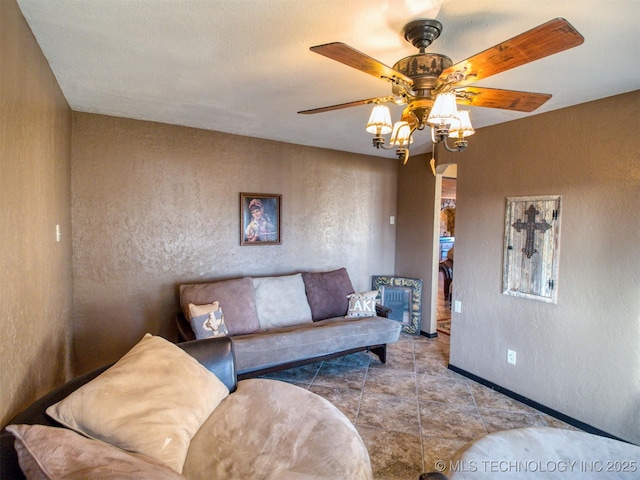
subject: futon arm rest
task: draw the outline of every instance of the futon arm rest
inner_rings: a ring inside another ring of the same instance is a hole
[[[388,318],[389,313],[393,310],[389,308],[379,304],[376,304],[376,314],[381,317],[385,317]]]
[[[182,312],[178,312],[176,315],[176,323],[179,335],[178,340],[179,342],[183,342],[195,340],[196,338],[192,328],[190,324],[186,319]]]

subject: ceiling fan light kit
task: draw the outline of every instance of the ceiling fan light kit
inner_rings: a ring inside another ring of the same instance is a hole
[[[313,114],[366,104],[375,104],[365,128],[372,135],[374,148],[395,149],[398,157],[406,163],[409,156],[409,147],[415,131],[430,128],[434,154],[438,145],[442,144],[446,150],[453,152],[465,151],[468,144],[466,138],[474,133],[468,110],[458,110],[457,104],[528,112],[532,112],[552,97],[546,94],[496,89],[485,87],[466,87],[471,83],[582,44],[585,38],[568,22],[560,17],[552,20],[455,64],[446,55],[424,52],[442,32],[442,23],[433,19],[417,19],[406,24],[402,32],[405,39],[419,49],[419,53],[401,59],[391,68],[341,42],[337,42],[311,47],[311,51],[392,83],[392,96],[379,97],[297,112],[304,114]],[[406,106],[399,121],[392,125],[390,111],[384,103],[392,103]],[[388,143],[384,136],[392,133]],[[454,144],[449,146],[448,139]]]
[[[365,128],[366,132],[379,136],[384,135],[392,132],[391,118],[389,109],[385,105],[377,104],[373,108],[369,119]]]

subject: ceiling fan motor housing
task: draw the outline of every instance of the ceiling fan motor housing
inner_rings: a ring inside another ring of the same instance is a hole
[[[420,53],[412,56],[406,57],[398,61],[393,68],[398,71],[413,79],[413,90],[417,91],[422,90],[433,90],[437,85],[438,78],[442,72],[453,64],[450,58],[443,55],[437,54],[425,53],[425,49],[441,34],[443,27],[441,23],[434,19],[416,19],[406,24],[403,29],[403,35],[406,40],[419,49]]]
[[[453,65],[452,59],[444,55],[433,53],[421,53],[406,57],[398,61],[393,67],[393,69],[404,74],[413,80],[413,90],[433,89],[437,86],[438,78],[443,71]]]
[[[443,27],[439,21],[432,19],[416,19],[406,24],[403,29],[403,35],[406,40],[411,43],[423,53],[426,48],[441,34]]]

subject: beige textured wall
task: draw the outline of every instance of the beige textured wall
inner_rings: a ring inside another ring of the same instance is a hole
[[[432,155],[421,155],[410,158],[407,164],[399,166],[398,179],[398,203],[396,265],[395,275],[404,277],[419,278],[423,280],[421,331],[427,333],[436,333],[436,323],[431,314],[431,303],[437,299],[432,295],[434,263],[433,249],[434,241],[434,212],[436,185],[436,179],[432,173],[429,161]]]
[[[454,298],[462,302],[462,314],[453,314],[450,363],[531,399],[624,439],[640,443],[640,186],[640,145],[639,141],[640,91],[478,130],[469,147],[458,167]],[[562,194],[558,305],[501,295],[505,197]],[[517,366],[506,364],[506,349],[517,350]]]
[[[358,155],[156,123],[74,112],[72,176],[74,238],[75,330],[78,373],[119,357],[146,332],[173,337],[177,284],[246,275],[270,275],[305,270],[325,270],[346,266],[357,290],[370,289],[371,275],[394,272],[395,227],[389,224],[389,215],[395,215],[397,170],[394,160]],[[239,196],[240,192],[282,194],[282,246],[239,246]]]
[[[0,410],[2,425],[35,399],[65,380],[69,372],[72,293],[70,200],[71,112],[44,58],[14,0],[0,0],[0,164],[0,295]],[[55,243],[55,224],[61,225],[62,241]]]

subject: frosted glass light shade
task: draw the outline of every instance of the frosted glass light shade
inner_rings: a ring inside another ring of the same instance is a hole
[[[432,125],[451,124],[456,122],[458,117],[458,112],[457,110],[455,93],[449,92],[437,96],[428,118],[427,122]]]
[[[391,145],[401,146],[405,146],[409,144],[409,143],[413,143],[413,139],[411,135],[411,129],[409,125],[406,121],[399,121],[394,124],[393,131],[390,141]]]
[[[456,125],[452,125],[450,130],[449,137],[453,137],[460,138],[461,133],[463,138],[474,134],[475,132],[472,126],[468,110],[459,110],[458,113],[458,122]]]
[[[366,126],[366,132],[376,135],[384,135],[390,133],[392,130],[392,126],[389,108],[385,105],[378,104],[373,107],[369,120]]]

